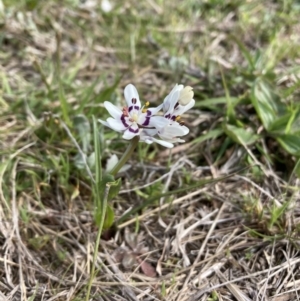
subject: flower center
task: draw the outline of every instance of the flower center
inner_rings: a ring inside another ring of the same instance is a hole
[[[137,113],[133,113],[132,115],[131,113],[131,118],[129,120],[132,122],[136,122],[137,124],[138,118],[138,114]]]

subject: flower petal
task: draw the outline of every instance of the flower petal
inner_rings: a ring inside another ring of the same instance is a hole
[[[169,148],[173,148],[175,146],[170,142],[169,142],[162,140],[154,138],[152,138],[154,142],[155,142],[165,147]]]
[[[166,141],[154,138],[153,136],[157,134],[157,130],[155,129],[142,129],[140,133],[140,141],[146,142],[147,144],[151,144],[154,142],[155,142],[164,146],[164,147],[171,148],[174,146],[171,142]]]
[[[108,126],[114,130],[120,132],[124,131],[125,129],[126,131],[126,128],[122,122],[120,121],[122,120],[118,120],[110,117],[110,118],[107,119]]]
[[[156,129],[162,128],[168,125],[170,121],[166,118],[162,116],[155,116],[151,117],[151,118],[149,122],[149,125],[147,126],[152,127],[158,128]]]
[[[187,134],[188,134],[189,130],[186,126],[182,126],[176,122],[175,124],[175,122],[163,128],[158,131],[158,134],[162,139],[167,140],[171,140],[177,137],[183,136]]]
[[[135,124],[133,124],[127,128],[122,137],[127,140],[129,140],[136,136],[140,134],[140,130],[138,126]]]
[[[124,92],[125,100],[126,100],[129,110],[130,111],[131,111],[130,108],[132,107],[136,109],[136,107],[140,107],[136,110],[139,110],[141,107],[141,105],[139,97],[137,90],[134,85],[130,84],[129,84],[125,87]]]
[[[163,105],[164,104],[159,105],[158,107],[154,108],[149,108],[146,110],[151,112],[151,115],[155,115],[156,114],[162,109]]]
[[[184,114],[185,112],[192,108],[195,104],[195,100],[193,99],[185,106],[180,105],[175,109],[174,113],[176,116]]]
[[[121,117],[122,113],[122,111],[117,107],[113,104],[111,102],[105,101],[104,103],[104,107],[106,108],[110,115],[116,119],[119,119]]]
[[[104,125],[108,127],[110,127],[107,121],[104,121],[100,119],[98,119],[99,122]]]
[[[180,85],[176,84],[172,90],[167,96],[164,100],[163,105],[164,116],[165,115],[172,114],[179,99],[180,93],[180,92],[183,88],[183,85]]]
[[[149,128],[145,129],[145,128],[141,130],[140,135],[143,136],[141,135],[146,136],[152,136],[156,135],[158,131],[156,130],[158,129],[147,129]]]

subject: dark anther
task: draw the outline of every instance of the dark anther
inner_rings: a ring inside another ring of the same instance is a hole
[[[136,98],[132,98],[132,103],[135,104],[136,104],[137,100]]]

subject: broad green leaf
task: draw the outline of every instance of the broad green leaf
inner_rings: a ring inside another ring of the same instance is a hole
[[[277,119],[272,125],[269,130],[273,133],[276,134],[296,134],[300,133],[300,110],[299,108],[295,108],[294,110],[287,113]]]
[[[225,131],[227,135],[233,139],[236,142],[243,145],[248,145],[253,143],[257,141],[259,137],[259,136],[255,134],[249,130],[245,130],[247,129],[237,127],[232,125],[226,124],[224,128]]]
[[[277,137],[276,136],[277,140],[286,151],[293,155],[299,156],[300,154],[300,135],[286,134],[287,135],[282,135]]]
[[[115,216],[114,212],[112,207],[108,205],[106,210],[105,221],[104,219],[103,229],[108,229],[113,225]]]
[[[292,115],[291,116],[287,124],[285,132],[287,134],[297,134],[297,136],[300,132],[300,108],[298,105],[298,107],[294,109],[290,115]]]
[[[251,100],[253,105],[265,128],[265,129],[269,131],[272,125],[277,119],[280,116],[285,113],[285,107],[280,102],[277,96],[265,82],[261,80],[257,80],[253,86],[251,94]]]
[[[272,133],[281,134],[285,134],[286,132],[287,124],[288,124],[291,117],[291,113],[288,113],[284,115],[280,117],[279,117],[270,125],[269,130]]]
[[[110,188],[108,196],[108,201],[109,201],[116,197],[119,193],[121,186],[121,178],[119,178],[119,179],[113,182],[108,183],[110,184]]]
[[[111,200],[118,195],[121,185],[121,179],[119,179],[115,181],[113,176],[109,174],[104,174],[102,179],[98,185],[98,192],[97,203],[96,201],[94,216],[96,224],[100,227],[102,222],[103,222],[103,227],[105,227],[105,220],[104,216],[106,211],[106,215],[109,214],[109,219],[107,222],[108,224],[111,218],[112,214],[112,213],[108,211],[108,207],[107,203]]]
[[[74,127],[78,133],[79,136],[82,144],[82,149],[84,153],[87,153],[89,148],[90,148],[91,134],[91,129],[89,121],[85,115],[81,114],[74,117],[73,120]]]

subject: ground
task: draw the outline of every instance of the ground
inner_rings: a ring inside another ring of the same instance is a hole
[[[92,0],[41,1],[35,0],[0,0],[1,47],[0,52],[0,159],[0,300],[77,300],[164,300],[169,301],[266,300],[279,301],[300,300],[299,205],[300,106],[299,102],[300,48],[299,3],[295,1],[191,0],[182,1]],[[143,103],[159,104],[177,82],[193,87],[196,106],[181,117],[190,130],[185,142],[167,150],[160,145],[140,143],[128,162],[127,170],[119,173],[114,179],[120,179],[120,192],[111,197],[102,233],[95,213],[103,200],[101,190],[93,180],[113,155],[122,156],[128,144],[120,135],[96,122],[109,116],[102,103],[107,100],[121,107],[124,103],[123,90],[128,83],[136,85]],[[81,159],[84,152],[88,162]]]

